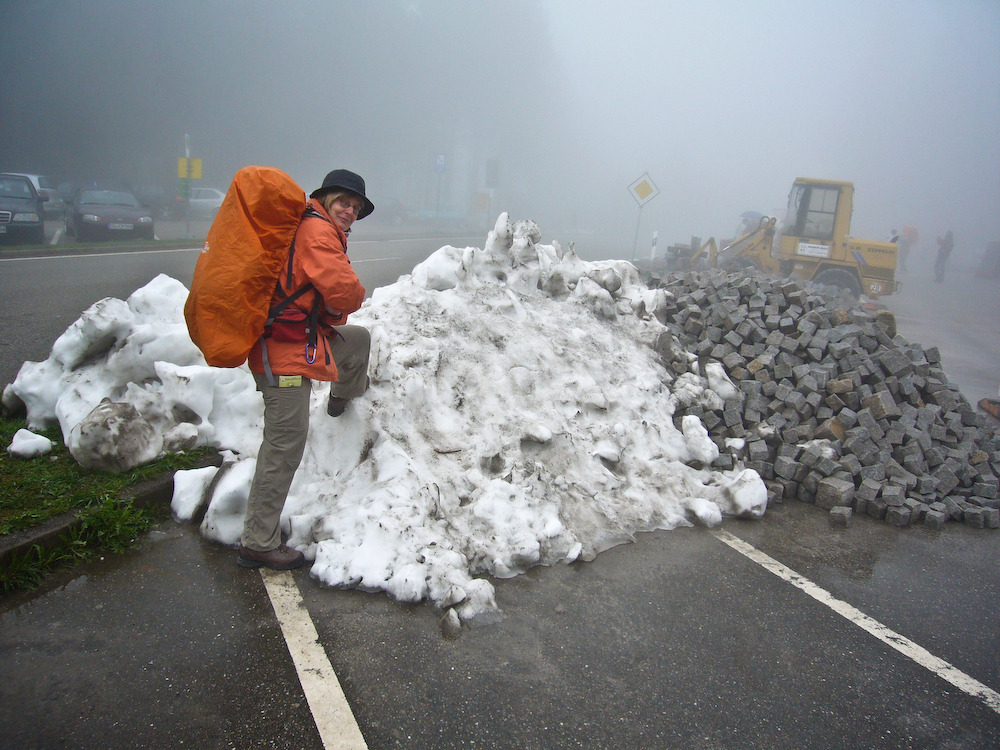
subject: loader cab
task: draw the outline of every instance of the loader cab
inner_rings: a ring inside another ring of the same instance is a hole
[[[813,180],[798,178],[792,186],[784,221],[781,230],[779,255],[783,257],[803,256],[831,258],[843,253],[846,247],[838,249],[837,245],[843,244],[849,234],[853,192],[853,183]]]

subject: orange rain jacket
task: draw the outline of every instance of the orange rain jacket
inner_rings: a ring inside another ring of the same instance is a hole
[[[300,375],[319,381],[337,381],[338,375],[326,336],[333,335],[332,326],[345,325],[349,314],[361,308],[366,293],[351,265],[346,251],[347,236],[316,199],[311,199],[308,205],[324,218],[307,216],[303,219],[297,233],[292,261],[293,282],[291,288],[274,295],[272,306],[278,303],[286,296],[311,283],[315,289],[305,293],[289,305],[308,314],[318,293],[320,297],[320,334],[317,338],[317,348],[313,361],[309,363],[305,344],[298,342],[283,342],[270,338],[256,341],[247,361],[252,372],[266,374],[262,358],[262,346],[266,346],[267,360],[273,375]],[[287,280],[287,264],[280,277],[283,286]]]

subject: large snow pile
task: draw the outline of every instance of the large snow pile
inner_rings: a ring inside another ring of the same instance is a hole
[[[497,612],[493,587],[478,575],[513,576],[534,565],[588,559],[642,531],[721,522],[724,515],[761,518],[768,492],[754,470],[713,471],[719,450],[696,415],[674,420],[674,411],[697,404],[717,410],[738,392],[719,364],[697,365],[678,376],[658,353],[667,329],[654,315],[666,292],[646,289],[633,266],[625,261],[586,262],[555,244],[542,244],[534,222],[511,223],[503,213],[482,248],[443,247],[393,285],[379,288],[351,320],[372,330],[371,389],[336,420],[325,415],[327,385],[315,383],[309,443],[281,518],[290,544],[306,552],[312,575],[326,584],[384,591],[402,601],[430,600],[468,620]],[[200,518],[204,536],[226,544],[237,543],[262,427],[262,405],[248,371],[208,368],[186,335],[182,311],[187,289],[163,275],[127,299],[98,301],[57,341],[47,362],[25,364],[3,398],[25,402],[30,427],[58,420],[74,457],[88,466],[126,465],[163,451],[208,444],[227,451],[224,466],[178,474],[173,509],[179,519]]]

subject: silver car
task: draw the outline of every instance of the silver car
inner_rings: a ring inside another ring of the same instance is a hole
[[[198,217],[213,218],[218,211],[226,194],[219,190],[212,188],[196,187],[191,189],[191,196],[189,200],[190,212],[193,217]]]

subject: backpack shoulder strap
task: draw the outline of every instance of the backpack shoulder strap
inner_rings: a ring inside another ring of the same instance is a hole
[[[311,205],[307,205],[303,212],[298,226],[293,236],[292,242],[290,247],[286,264],[286,285],[282,287],[279,279],[277,292],[284,294],[285,289],[291,290],[293,275],[293,264],[296,240],[298,232],[302,222],[307,218],[318,218],[324,221],[331,222],[328,218],[319,212]]]

